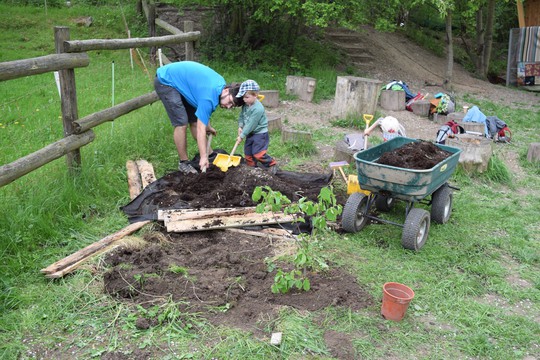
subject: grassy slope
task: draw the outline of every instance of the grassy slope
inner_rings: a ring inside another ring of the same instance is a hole
[[[154,165],[158,177],[175,167],[177,159],[171,137],[172,131],[162,107],[155,104],[96,128],[96,141],[82,149],[83,167],[81,175],[74,179],[67,177],[63,158],[55,161],[0,189],[0,272],[0,358],[27,358],[96,357],[108,351],[125,352],[146,351],[162,358],[291,358],[305,358],[307,352],[314,358],[330,358],[323,337],[325,329],[351,334],[356,351],[366,358],[398,357],[409,358],[478,358],[521,359],[526,355],[540,356],[539,325],[540,301],[538,215],[540,208],[538,167],[524,163],[526,173],[512,185],[500,185],[458,174],[452,179],[461,189],[455,196],[454,212],[449,224],[433,225],[428,245],[419,254],[404,250],[399,243],[401,229],[392,226],[371,225],[359,233],[338,237],[330,234],[322,244],[327,257],[351,270],[376,298],[381,299],[381,285],[388,280],[406,283],[416,291],[416,297],[405,320],[397,324],[380,320],[377,307],[356,313],[341,309],[330,309],[314,314],[298,313],[287,308],[273,326],[287,334],[285,343],[278,350],[246,334],[223,328],[215,329],[197,319],[176,313],[172,303],[153,310],[171,321],[146,332],[135,330],[136,310],[115,302],[103,295],[100,276],[86,270],[56,281],[45,280],[39,269],[125,226],[126,220],[118,208],[128,202],[125,163],[128,159],[146,158]],[[0,62],[54,53],[53,25],[70,25],[72,39],[125,37],[121,9],[131,23],[134,9],[114,7],[55,9],[21,8],[0,4]],[[51,73],[32,77],[1,82],[0,164],[6,164],[61,138],[60,103]],[[90,67],[76,70],[80,117],[105,108],[112,104],[112,62],[115,66],[115,104],[153,90],[148,75],[137,66],[132,71],[127,51],[90,53]],[[540,141],[537,112],[518,111],[483,102],[481,108],[511,120],[516,139],[511,146],[524,157],[529,141]],[[249,77],[256,78],[264,87],[283,90],[286,74],[271,74],[234,68],[220,64],[211,64],[231,82]],[[213,118],[220,134],[215,141],[216,146],[229,148],[233,140],[237,111],[218,111]],[[331,71],[308,74],[324,81],[328,89],[318,87],[319,96],[332,96],[335,76]],[[74,27],[69,19],[91,14],[95,24],[89,28]],[[290,155],[277,146],[270,152],[280,159]],[[318,141],[333,140],[331,134],[317,134]],[[195,146],[190,141],[190,151],[194,154]],[[501,174],[496,168],[490,174]]]

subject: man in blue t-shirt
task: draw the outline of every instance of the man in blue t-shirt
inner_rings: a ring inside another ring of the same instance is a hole
[[[163,66],[157,69],[154,85],[156,91],[166,110],[174,129],[173,137],[179,156],[179,170],[185,173],[196,173],[197,171],[189,164],[187,150],[187,129],[188,123],[193,137],[197,141],[200,157],[199,166],[204,171],[209,165],[206,133],[216,134],[216,130],[210,125],[210,117],[218,106],[228,109],[242,104],[236,98],[239,88],[227,85],[223,77],[212,69],[202,64],[191,61],[180,61]]]

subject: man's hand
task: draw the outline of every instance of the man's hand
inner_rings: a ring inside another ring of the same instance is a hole
[[[212,126],[208,125],[206,131],[207,134],[211,134],[215,136],[217,135],[217,132]]]
[[[202,172],[205,172],[206,170],[209,166],[209,162],[207,157],[201,157],[199,163],[200,168]]]
[[[240,136],[238,136],[236,140],[238,142],[236,143],[241,143],[243,140],[244,139]]]

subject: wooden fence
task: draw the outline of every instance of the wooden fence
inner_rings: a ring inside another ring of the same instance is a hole
[[[81,165],[80,148],[96,139],[92,128],[105,122],[113,120],[132,111],[153,103],[159,99],[155,91],[132,99],[101,111],[89,115],[79,119],[78,112],[74,69],[89,66],[89,58],[86,52],[94,50],[116,50],[146,47],[153,48],[171,44],[186,43],[186,60],[193,60],[193,53],[194,43],[200,39],[200,32],[193,31],[193,22],[186,20],[184,32],[156,18],[153,6],[148,7],[145,1],[141,2],[149,23],[155,24],[174,34],[163,36],[154,36],[146,38],[70,40],[69,27],[59,26],[54,28],[56,54],[33,58],[0,63],[0,81],[8,80],[55,71],[59,71],[59,77],[64,138],[53,143],[35,152],[0,167],[0,187],[5,185],[52,161],[65,155],[69,172],[73,175]],[[155,28],[149,32],[155,35]]]

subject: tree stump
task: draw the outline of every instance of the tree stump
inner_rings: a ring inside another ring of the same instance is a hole
[[[266,112],[266,116],[268,121],[268,128],[269,132],[276,131],[274,130],[281,131],[282,127],[281,115],[277,114],[268,112]]]
[[[380,104],[383,109],[395,111],[400,111],[405,110],[405,91],[386,90],[382,90],[380,98]]]
[[[261,90],[258,94],[264,95],[264,99],[261,101],[264,106],[267,107],[271,108],[278,107],[279,103],[279,91],[277,90]]]
[[[466,172],[477,172],[481,173],[487,170],[488,164],[493,152],[493,142],[488,138],[467,134],[462,134],[454,138],[448,138],[446,142],[448,146],[459,148],[462,150],[459,160],[459,164]]]
[[[338,76],[337,80],[335,97],[332,112],[332,116],[336,118],[359,117],[361,118],[363,114],[375,114],[379,91],[383,83],[378,80],[348,76]]]
[[[308,142],[312,141],[312,133],[307,131],[300,131],[291,129],[283,128],[282,130],[282,134],[281,138],[283,142]]]
[[[310,102],[312,101],[314,93],[316,86],[316,79],[309,77],[291,76],[287,76],[286,81],[286,93],[289,94],[297,95],[300,100]]]
[[[536,142],[538,143],[531,143],[529,146],[527,156],[527,160],[530,162],[536,162],[540,161],[540,143]]]
[[[465,114],[461,112],[453,112],[455,113],[451,113],[447,114],[447,120],[450,121],[452,120],[458,123],[462,122],[463,118],[464,118]]]
[[[419,101],[414,101],[411,105],[412,112],[417,115],[423,117],[428,117],[429,115],[431,104],[428,100],[417,100]]]
[[[471,122],[458,122],[459,125],[463,127],[465,131],[476,132],[474,133],[479,133],[479,135],[484,135],[485,131],[485,126],[483,123]]]
[[[447,116],[442,114],[436,113],[433,114],[433,119],[434,123],[439,124],[444,124],[449,121],[448,120]]]
[[[336,144],[334,150],[334,160],[337,161],[345,161],[350,164],[354,164],[355,162],[354,155],[358,150],[353,149],[349,148],[349,145],[343,140],[339,140]]]

